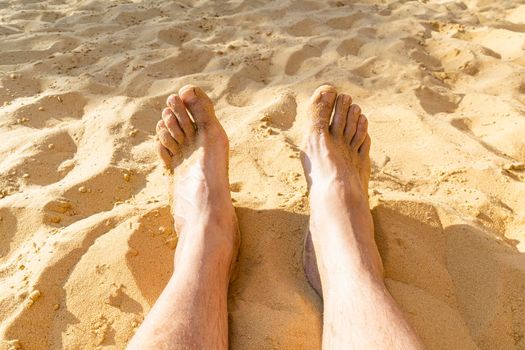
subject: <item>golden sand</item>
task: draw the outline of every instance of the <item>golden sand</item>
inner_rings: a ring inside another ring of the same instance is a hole
[[[319,84],[327,82],[352,95],[369,119],[373,165],[370,192],[377,237],[389,289],[429,349],[525,349],[525,50],[525,6],[522,1],[466,0],[462,1],[266,1],[246,0],[215,2],[185,0],[136,2],[74,1],[3,1],[0,10],[0,349],[122,349],[155,301],[172,271],[172,257],[177,237],[171,225],[162,170],[154,152],[154,129],[167,96],[187,83],[201,85],[216,102],[218,114],[231,140],[231,188],[243,232],[238,277],[229,290],[231,349],[319,349],[322,304],[308,284],[302,270],[302,241],[308,218],[306,190],[297,148],[305,122],[305,101]]]

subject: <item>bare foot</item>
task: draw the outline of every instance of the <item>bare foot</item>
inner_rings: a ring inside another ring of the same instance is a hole
[[[310,283],[321,297],[326,283],[330,283],[332,277],[336,279],[340,269],[335,262],[346,261],[359,275],[367,274],[371,277],[383,281],[383,267],[374,239],[373,224],[368,201],[368,185],[370,173],[370,161],[369,154],[371,139],[367,132],[367,119],[361,112],[360,107],[352,103],[351,97],[344,94],[337,96],[337,92],[332,86],[324,85],[315,90],[310,102],[310,126],[303,145],[303,165],[310,192],[310,203],[311,211],[309,231],[305,239],[304,266],[306,274]]]
[[[174,219],[175,228],[179,235],[179,239],[175,257],[176,266],[183,255],[198,251],[202,254],[214,254],[223,255],[229,269],[234,260],[239,244],[238,225],[229,190],[228,165],[229,143],[225,132],[215,115],[214,108],[211,100],[200,88],[192,86],[184,86],[177,95],[170,95],[167,100],[168,107],[163,110],[162,117],[156,126],[158,141],[157,147],[159,155],[169,172],[169,193],[171,209]]]
[[[186,85],[179,91],[179,95],[171,95],[157,125],[158,153],[169,173],[169,191],[171,208],[179,238],[174,260],[175,264],[174,273],[129,344],[127,349],[228,349],[228,325],[227,300],[228,286],[239,243],[238,226],[229,191],[228,170],[228,139],[215,114],[212,102],[200,88]]]

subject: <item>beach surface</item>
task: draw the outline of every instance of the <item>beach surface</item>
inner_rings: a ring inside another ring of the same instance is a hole
[[[230,349],[319,349],[322,329],[322,302],[308,284],[302,268],[303,239],[308,223],[308,199],[298,146],[304,133],[307,99],[316,87],[327,82],[353,97],[366,114],[372,139],[370,196],[378,246],[385,264],[386,284],[428,349],[525,349],[525,2],[505,0],[425,1],[209,1],[0,1],[0,349],[124,349],[171,275],[177,239],[169,212],[164,174],[154,150],[155,127],[167,96],[187,84],[199,85],[211,96],[231,144],[230,174],[232,195],[240,223],[242,238],[237,275],[229,293]]]

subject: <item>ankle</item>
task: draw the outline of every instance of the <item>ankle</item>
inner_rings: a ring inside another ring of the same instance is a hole
[[[235,216],[215,215],[204,215],[191,223],[187,223],[179,229],[179,245],[188,246],[188,249],[193,249],[197,247],[206,248],[212,248],[219,251],[233,249],[238,231],[238,224]]]
[[[179,233],[179,239],[175,254],[176,262],[181,255],[186,259],[194,260],[194,258],[213,259],[229,261],[237,250],[238,230],[238,224],[235,216],[228,218],[217,218],[207,217],[206,220],[199,220],[200,224],[192,225],[187,224],[182,227]]]

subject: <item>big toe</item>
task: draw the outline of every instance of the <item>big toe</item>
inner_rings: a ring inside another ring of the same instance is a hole
[[[186,85],[180,89],[179,94],[180,98],[190,112],[197,126],[197,128],[206,126],[217,121],[212,101],[201,88],[191,85]]]
[[[333,86],[329,85],[323,85],[316,89],[311,98],[310,105],[310,112],[311,124],[314,129],[320,131],[328,131],[330,120],[334,106],[337,94],[336,90]]]

